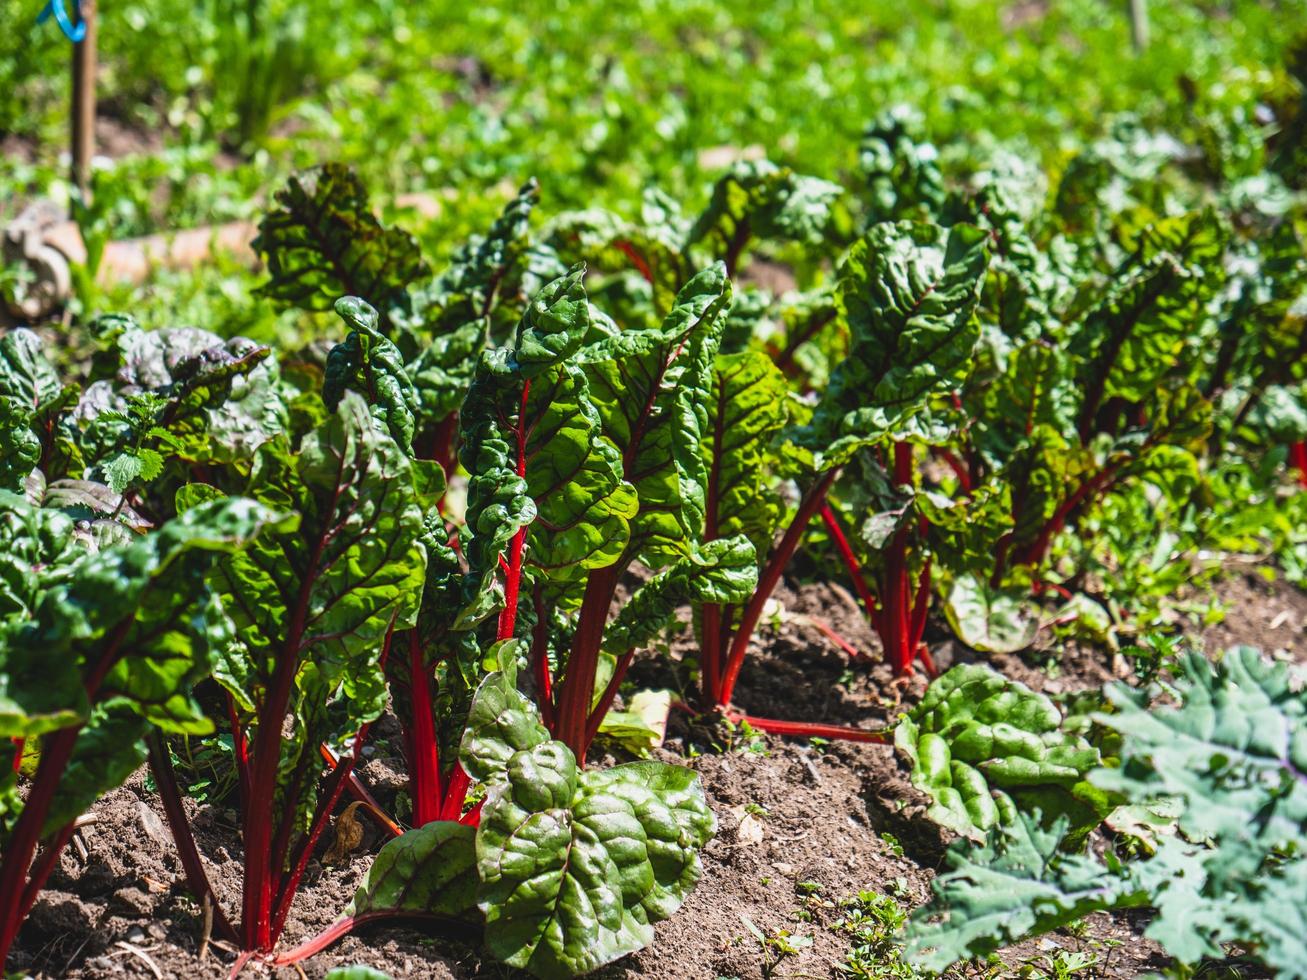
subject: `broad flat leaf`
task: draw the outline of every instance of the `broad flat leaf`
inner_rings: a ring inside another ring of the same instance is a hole
[[[966,840],[953,843],[946,856],[947,870],[932,882],[933,901],[913,915],[907,935],[906,957],[920,968],[941,972],[958,961],[985,957],[1004,946],[1063,926],[1101,909],[1146,905],[1146,896],[1133,894],[1129,884],[1090,858],[1062,850],[1068,822],[1060,817],[1048,830],[1041,827],[1040,813],[1018,813],[1013,821],[990,829],[981,848]]]
[[[953,580],[944,598],[944,610],[950,626],[961,641],[973,649],[991,653],[1013,653],[1030,647],[1038,632],[1038,610],[1023,592],[995,589],[974,574],[962,574]]]
[[[757,587],[758,567],[753,545],[743,535],[731,538],[714,540],[698,546],[687,556],[661,571],[638,588],[609,625],[604,636],[604,648],[617,655],[643,646],[651,641],[674,615],[677,607],[686,604],[730,605],[747,602]]]
[[[393,309],[407,307],[407,286],[429,275],[414,238],[399,228],[384,228],[370,210],[367,191],[353,171],[343,165],[330,163],[295,176],[275,196],[277,207],[260,222],[259,233],[253,244],[267,266],[270,281],[259,290],[283,307],[328,311],[339,298],[349,295],[361,297],[383,312],[383,322]]]
[[[658,328],[630,329],[582,349],[579,355],[589,381],[591,397],[602,419],[603,433],[619,451],[623,475],[636,489],[640,506],[632,525],[626,559],[637,556],[654,567],[685,554],[690,543],[702,535],[709,473],[701,446],[709,431],[712,370],[733,293],[724,269],[719,263],[698,274],[680,290],[669,314]]]
[[[386,843],[377,855],[344,914],[354,916],[376,911],[423,912],[460,919],[476,911],[477,878],[474,828],[452,821],[432,821]]]
[[[685,768],[652,762],[633,763],[598,772],[579,770],[569,748],[549,739],[528,702],[512,688],[505,674],[493,673],[483,683],[472,709],[462,760],[469,773],[486,783],[487,793],[476,838],[480,907],[486,918],[486,944],[498,958],[546,980],[578,976],[651,943],[654,923],[675,913],[700,877],[699,851],[713,835],[716,825],[696,775]]]
[[[462,430],[461,461],[468,472],[467,533],[463,545],[474,589],[467,619],[478,620],[503,605],[498,565],[517,529],[530,525],[526,554],[532,565],[546,571],[555,586],[582,579],[588,570],[613,564],[626,546],[637,502],[632,488],[621,479],[621,454],[603,434],[584,372],[570,360],[584,341],[589,325],[589,306],[582,283],[583,269],[578,267],[537,294],[523,317],[513,345],[484,353],[460,415]]]
[[[752,350],[735,354],[717,356],[708,403],[708,420],[699,446],[707,474],[704,535],[708,539],[743,534],[753,543],[757,555],[765,555],[783,514],[783,506],[768,477],[780,465],[772,445],[788,421],[788,393],[785,378],[766,355]]]
[[[617,744],[634,756],[647,758],[651,750],[662,745],[665,739],[668,717],[674,694],[668,690],[643,690],[634,695],[627,710],[610,709],[601,721],[598,731],[600,735]]]
[[[848,357],[837,369],[801,440],[819,452],[819,465],[825,468],[845,463],[858,448],[885,439],[925,408],[931,397],[953,390],[967,374],[980,331],[973,314],[985,276],[987,234],[971,225],[956,225],[948,231],[933,225],[905,223],[876,225],[851,248],[841,268],[837,299],[840,317],[852,335]]]
[[[926,814],[940,824],[979,842],[995,825],[1011,823],[1016,810],[1041,809],[1049,820],[1065,814],[1072,822],[1071,830],[1080,837],[1094,827],[1110,809],[1103,794],[1085,781],[1087,773],[1101,762],[1098,751],[1082,738],[1060,731],[1062,717],[1050,699],[977,663],[955,667],[933,682],[922,701],[902,719],[895,731],[895,746],[912,764],[912,783],[935,801]]]
[[[406,373],[399,350],[378,331],[378,312],[358,297],[346,296],[336,302],[335,311],[351,328],[346,340],[332,348],[327,357],[323,385],[323,400],[329,411],[335,411],[346,389],[358,391],[370,404],[376,417],[386,424],[391,434],[401,447],[411,447],[414,437],[419,398]]]

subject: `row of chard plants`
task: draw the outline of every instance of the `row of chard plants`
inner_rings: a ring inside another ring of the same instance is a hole
[[[592,210],[531,225],[539,189],[532,181],[434,277],[413,237],[380,222],[350,171],[330,164],[290,180],[256,240],[270,276],[263,295],[287,308],[340,314],[345,339],[285,352],[187,327],[143,330],[128,316],[103,316],[54,345],[21,328],[0,337],[0,737],[0,957],[6,955],[83,811],[148,760],[192,892],[241,959],[293,964],[362,924],[395,917],[478,924],[493,956],[545,978],[579,975],[646,945],[694,886],[715,819],[691,770],[647,759],[594,770],[588,750],[606,730],[634,657],[689,607],[697,646],[698,711],[774,733],[898,742],[939,822],[977,839],[1041,812],[1078,840],[1110,810],[1108,792],[1086,780],[1102,754],[1063,730],[1051,704],[979,667],[955,668],[893,732],[757,717],[734,700],[769,599],[800,548],[848,578],[895,674],[936,670],[923,637],[932,612],[975,651],[1015,651],[1033,640],[1039,603],[1074,604],[1077,576],[1055,550],[1114,495],[1144,483],[1173,500],[1202,499],[1206,460],[1227,451],[1281,460],[1302,436],[1304,321],[1291,307],[1307,283],[1307,261],[1292,219],[1239,207],[1233,195],[1143,196],[1157,181],[1124,137],[1073,160],[1053,195],[1018,157],[1002,153],[950,186],[908,114],[890,113],[867,133],[852,190],[759,161],[734,166],[693,216],[656,190],[628,217]],[[222,907],[193,837],[168,742],[222,731],[233,741],[245,866],[240,908]],[[360,798],[395,832],[337,924],[296,950],[278,946],[302,878],[344,796]],[[371,727],[387,709],[402,723],[412,829],[381,812],[356,771]],[[793,289],[767,290],[760,257],[793,273]],[[83,375],[60,375],[70,348],[92,352]],[[975,956],[981,945],[932,945]]]

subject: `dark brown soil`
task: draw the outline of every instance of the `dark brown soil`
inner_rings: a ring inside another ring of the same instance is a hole
[[[836,743],[819,747],[800,741],[707,728],[677,711],[660,757],[698,770],[720,823],[718,836],[704,851],[704,879],[679,914],[659,926],[656,945],[600,972],[602,978],[656,977],[665,980],[783,977],[840,977],[850,940],[833,926],[840,914],[838,901],[862,891],[895,891],[906,906],[923,903],[948,840],[921,816],[924,804],[888,745]],[[196,958],[203,928],[199,908],[184,892],[179,864],[155,799],[140,774],[92,808],[94,822],[79,832],[86,852],[71,846],[22,932],[11,966],[49,977],[225,977],[234,959],[231,952],[211,944],[205,961]],[[883,666],[852,663],[813,624],[818,619],[857,649],[878,657],[877,643],[852,599],[836,586],[813,586],[777,595],[788,611],[783,623],[762,631],[760,651],[744,669],[736,700],[749,712],[765,716],[882,728],[925,689],[923,678],[896,687]],[[332,966],[364,963],[401,978],[511,977],[520,975],[480,958],[474,944],[401,927],[386,927],[350,937],[303,965],[305,975],[318,978]],[[1223,584],[1220,595],[1233,605],[1225,623],[1208,633],[1210,646],[1255,641],[1306,660],[1307,596],[1286,586],[1265,586],[1260,579],[1237,578]],[[1019,964],[1057,950],[1094,949],[1101,958],[1092,976],[1133,977],[1165,965],[1159,949],[1140,935],[1145,924],[1138,916],[1093,915],[1078,936],[1058,933],[1005,951],[1003,976],[1016,976]],[[369,825],[362,848],[342,868],[312,864],[283,940],[286,949],[315,933],[337,917],[383,840]],[[220,898],[228,910],[239,908],[240,846],[234,811],[204,806],[194,816],[198,840]],[[1052,693],[1100,685],[1123,671],[1108,654],[1071,647],[1054,679],[1017,657],[992,658],[997,669]],[[400,784],[397,761],[377,754],[361,770],[384,801]],[[685,638],[673,646],[671,665],[642,663],[635,677],[642,686],[677,686],[676,659],[689,648]],[[780,961],[764,951],[754,934],[773,935],[782,928],[812,943]],[[971,655],[947,642],[935,644],[941,667]]]
[[[1274,656],[1307,663],[1307,594],[1281,579],[1270,581],[1255,569],[1229,575],[1216,583],[1215,593],[1225,608],[1224,620],[1205,631],[1204,639],[1208,652],[1217,652],[1236,645],[1252,645]]]

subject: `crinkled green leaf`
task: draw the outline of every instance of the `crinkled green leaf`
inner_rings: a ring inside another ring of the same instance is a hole
[[[583,349],[580,354],[605,435],[619,451],[622,471],[638,493],[639,510],[631,525],[631,542],[626,552],[654,566],[681,556],[703,531],[709,471],[702,447],[710,429],[710,399],[713,367],[732,293],[724,268],[719,263],[698,274],[680,290],[669,314],[658,328],[626,330]]]
[[[21,493],[27,477],[41,460],[41,443],[31,428],[31,413],[21,401],[9,396],[0,396],[0,489]]]
[[[1071,383],[1069,375],[1071,364],[1065,353],[1053,345],[1042,341],[1033,341],[1021,346],[1009,356],[1005,370],[994,383],[983,388],[972,437],[981,451],[1001,466],[1020,448],[1036,429],[1067,433],[1074,430],[1076,407],[1081,393]]]
[[[1095,720],[1121,733],[1119,767],[1095,769],[1091,782],[1107,790],[1122,793],[1131,807],[1167,807],[1182,834],[1156,838],[1153,856],[1120,866],[1108,852],[1107,866],[1063,850],[1068,825],[1059,821],[1051,832],[1041,831],[1027,814],[992,831],[986,848],[968,853],[960,843],[949,854],[952,870],[935,881],[935,901],[915,919],[908,945],[920,964],[935,969],[1056,928],[1092,910],[1150,906],[1157,911],[1145,934],[1186,965],[1225,957],[1228,944],[1237,944],[1280,976],[1302,977],[1307,963],[1307,917],[1301,897],[1307,882],[1307,792],[1307,706],[1288,669],[1247,647],[1231,649],[1215,664],[1197,650],[1182,655],[1166,703],[1154,703],[1156,692],[1113,685],[1107,691],[1117,711],[1095,715]]]
[[[767,477],[780,466],[773,444],[788,420],[787,389],[784,377],[767,356],[753,351],[717,356],[708,403],[708,420],[699,446],[707,475],[704,534],[714,538],[743,534],[753,543],[757,555],[765,555],[783,515],[783,505]]]
[[[254,246],[268,268],[269,280],[260,291],[283,307],[325,311],[344,295],[360,296],[382,312],[384,323],[393,308],[407,308],[407,287],[429,273],[415,240],[402,229],[383,227],[370,210],[366,187],[349,167],[330,163],[291,177],[284,188],[275,194],[277,207],[262,219]]]
[[[477,835],[478,868],[481,878],[480,907],[486,917],[486,945],[498,958],[545,980],[577,976],[646,946],[653,941],[653,924],[676,912],[701,874],[699,852],[714,833],[715,823],[695,774],[687,769],[654,762],[637,762],[598,772],[580,771],[568,747],[552,740],[515,753],[497,778],[490,783]]]
[[[763,160],[737,162],[714,186],[709,203],[690,231],[688,244],[703,244],[716,259],[725,260],[733,270],[746,241],[752,237],[815,245],[822,241],[832,220],[832,209],[843,192],[841,186],[817,178],[801,175]]]
[[[172,732],[205,733],[213,728],[191,697],[191,687],[208,674],[215,651],[226,639],[219,612],[204,584],[206,573],[217,557],[241,548],[280,517],[250,500],[235,499],[202,506],[127,544],[92,551],[85,549],[70,563],[67,519],[53,512],[28,512],[25,527],[38,533],[11,557],[7,572],[22,572],[21,560],[31,561],[43,550],[46,568],[26,568],[27,584],[41,587],[39,597],[10,596],[20,601],[39,600],[30,614],[0,642],[0,736],[29,737],[87,721],[93,705],[108,701]],[[11,503],[11,516],[22,519],[22,508]]]
[[[1212,212],[1195,212],[1180,216],[1161,219],[1142,230],[1128,264],[1114,277],[1109,289],[1076,330],[1072,353],[1083,363],[1078,380],[1087,393],[1119,397],[1136,402],[1145,400],[1176,361],[1200,311],[1224,278],[1221,263],[1226,234]]]
[[[990,828],[982,848],[966,840],[952,844],[946,858],[948,869],[932,882],[933,901],[914,915],[907,934],[907,957],[918,967],[941,972],[958,961],[985,957],[997,950],[1033,934],[1047,932],[1075,921],[1092,912],[1108,908],[1143,905],[1147,897],[1133,894],[1130,885],[1091,858],[1063,850],[1068,821],[1061,817],[1048,829],[1041,826],[1040,813],[1018,813],[1013,821]]]
[[[268,348],[241,337],[226,339],[195,327],[144,331],[129,317],[98,317],[92,328],[102,349],[96,372],[104,376],[84,390],[74,415],[83,426],[100,426],[105,430],[86,447],[91,458],[122,450],[122,426],[105,425],[101,415],[129,414],[134,399],[151,398],[159,400],[155,424],[180,443],[176,447],[191,459],[217,462],[248,461],[257,447],[285,429],[289,417],[281,392],[279,369]]]
[[[1085,781],[1086,774],[1101,762],[1098,751],[1082,738],[1061,731],[1061,715],[1049,699],[981,664],[957,666],[935,680],[920,703],[902,719],[895,732],[895,746],[912,763],[912,783],[934,800],[926,815],[940,824],[979,842],[990,828],[1011,822],[1016,809],[1039,808],[1048,820],[1065,815],[1072,821],[1071,832],[1082,838],[1110,809],[1103,794]]]
[[[76,537],[73,519],[59,511],[43,509],[14,494],[0,491],[0,624],[21,623],[31,618],[46,592],[67,579],[68,572],[88,550],[87,542]]]
[[[355,916],[378,911],[417,912],[460,918],[476,911],[478,879],[476,867],[475,828],[452,821],[432,821],[386,843],[377,855],[344,914]]]
[[[933,225],[905,223],[876,225],[851,248],[841,268],[837,302],[852,337],[848,358],[836,369],[801,441],[819,451],[823,468],[845,463],[859,447],[884,439],[925,408],[931,397],[954,389],[966,375],[980,334],[974,312],[986,269],[986,233],[970,225],[957,225],[947,231]]]
[[[939,166],[937,148],[926,139],[924,119],[919,111],[908,105],[896,105],[880,114],[866,130],[858,147],[859,176],[866,182],[871,221],[901,220],[909,218],[926,219],[935,217],[945,200],[944,178]]]
[[[598,772],[580,770],[571,751],[562,743],[550,740],[531,703],[516,691],[508,674],[494,671],[483,681],[471,708],[461,759],[468,773],[488,788],[476,837],[479,907],[486,917],[486,944],[498,958],[547,980],[581,975],[652,942],[652,924],[674,913],[700,877],[699,853],[716,829],[697,776],[687,769],[654,762],[633,763]]]
[[[365,301],[353,296],[346,296],[336,301],[334,309],[351,328],[346,340],[332,348],[327,357],[323,385],[323,399],[329,411],[335,411],[346,389],[358,391],[371,405],[376,416],[386,424],[391,434],[402,448],[413,444],[419,400],[417,393],[408,377],[399,350],[378,331],[378,312]]]
[[[646,645],[674,615],[677,607],[686,604],[728,605],[745,603],[757,588],[758,564],[753,545],[743,536],[713,540],[697,546],[689,555],[664,569],[637,589],[605,631],[604,647],[616,655]]]
[[[502,672],[492,672],[482,682],[473,701],[459,759],[473,780],[484,782],[503,769],[514,752],[532,748],[549,740],[549,733],[541,723],[535,708],[515,687],[510,676]]]
[[[466,535],[463,544],[474,588],[468,619],[479,619],[503,604],[497,575],[500,557],[519,528],[529,525],[527,560],[548,573],[554,583],[580,580],[589,569],[613,564],[626,546],[636,505],[635,492],[622,480],[620,452],[603,434],[585,374],[570,360],[585,339],[589,323],[589,307],[582,282],[583,269],[578,267],[537,294],[523,317],[513,346],[484,353],[460,415],[463,436],[460,457],[469,474]]]
[[[0,339],[0,396],[16,399],[31,412],[43,405],[59,398],[63,387],[55,369],[45,355],[39,337],[33,331],[23,328],[8,330]]]

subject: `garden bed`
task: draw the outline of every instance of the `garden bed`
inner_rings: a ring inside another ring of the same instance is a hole
[[[673,712],[660,758],[698,771],[720,829],[704,852],[704,879],[678,915],[658,926],[658,943],[596,974],[608,980],[642,976],[681,980],[715,977],[840,977],[852,940],[840,926],[847,901],[866,891],[892,894],[905,909],[923,904],[950,835],[922,817],[927,803],[890,747],[839,742],[824,744],[700,725],[682,712]],[[81,834],[87,854],[71,846],[19,938],[14,963],[48,977],[152,976],[150,961],[167,977],[227,977],[234,956],[212,943],[203,961],[196,957],[204,930],[200,907],[186,892],[162,810],[142,771],[96,804]],[[919,672],[907,685],[893,682],[885,665],[853,664],[810,625],[792,619],[759,637],[764,645],[740,687],[740,700],[760,715],[882,727],[919,698],[926,684]],[[303,964],[304,974],[318,978],[332,966],[366,963],[397,977],[465,978],[516,974],[477,955],[477,939],[393,926],[360,932]],[[1225,621],[1205,633],[1211,650],[1253,641],[1307,663],[1307,593],[1232,570],[1214,589],[1228,608]],[[1147,917],[1124,911],[1090,915],[1084,928],[1014,945],[1001,954],[1011,968],[1059,949],[1094,953],[1097,976],[1133,977],[1169,962],[1157,945],[1141,937]],[[282,942],[287,949],[329,925],[356,888],[385,838],[366,818],[363,843],[342,865],[312,863]],[[186,802],[219,898],[235,907],[241,888],[240,839],[234,811]],[[1012,654],[989,658],[1005,675],[1051,694],[1098,687],[1113,678],[1112,655],[1088,646],[1063,656],[1056,678]],[[875,652],[875,638],[841,587],[811,585],[778,593],[788,612],[819,617],[862,651]],[[377,751],[359,771],[384,804],[402,787],[402,760],[384,755],[385,722],[378,726]],[[633,674],[638,685],[676,684],[675,664],[647,659]],[[772,938],[782,930],[812,940],[788,956],[759,942],[753,930]],[[937,653],[942,665],[974,656],[949,643]],[[275,976],[295,978],[297,970],[282,967]]]

